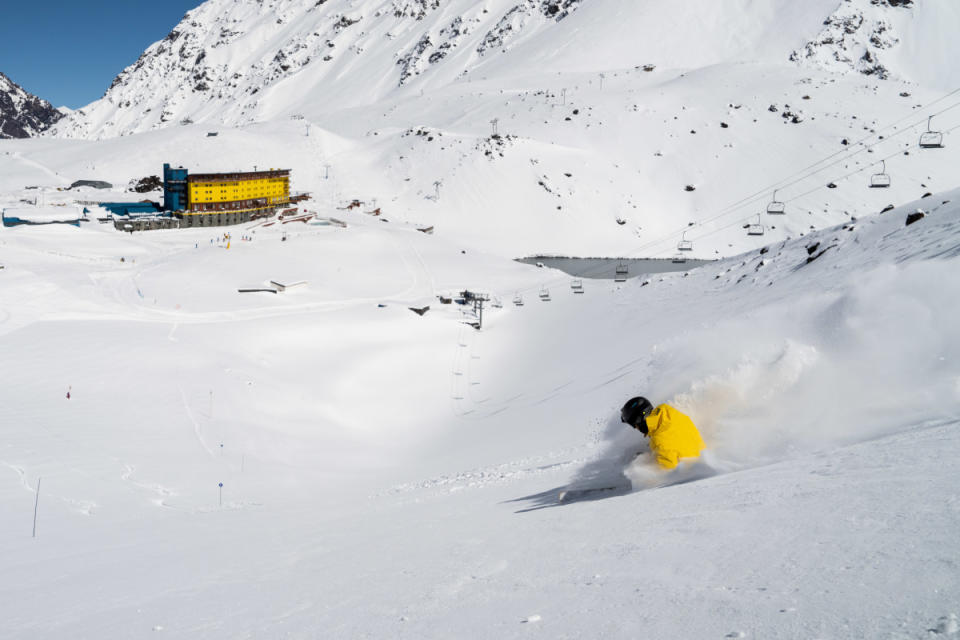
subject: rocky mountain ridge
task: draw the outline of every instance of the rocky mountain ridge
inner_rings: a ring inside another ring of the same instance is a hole
[[[202,122],[234,126],[297,113],[308,94],[321,91],[326,111],[374,104],[383,99],[512,71],[519,63],[533,58],[558,71],[588,65],[595,52],[582,47],[607,48],[606,58],[620,58],[613,63],[596,60],[597,70],[627,68],[652,61],[639,56],[648,44],[675,31],[676,46],[651,50],[664,58],[659,65],[680,67],[767,55],[768,61],[901,80],[924,71],[900,62],[923,48],[911,40],[918,13],[925,12],[926,22],[949,21],[957,10],[944,0],[933,0],[922,7],[909,0],[849,0],[839,4],[820,0],[792,8],[780,0],[769,0],[751,11],[769,24],[756,33],[746,33],[733,17],[745,11],[738,0],[704,3],[679,11],[639,1],[628,8],[608,0],[362,0],[209,0],[186,14],[178,25],[162,40],[150,46],[136,62],[118,75],[102,98],[66,118],[52,130],[59,137],[104,138],[152,130],[181,123]],[[580,42],[577,34],[600,20],[611,42]],[[803,38],[770,38],[799,17],[806,24]],[[703,24],[671,21],[685,11],[697,16]],[[725,41],[697,34],[732,30],[735,35]],[[551,50],[551,43],[567,38],[566,50]],[[577,27],[564,28],[578,14]]]
[[[885,63],[888,51],[897,47],[902,40],[896,23],[912,10],[913,0],[869,0],[873,11],[864,11],[865,7],[849,2],[843,4],[824,21],[824,29],[801,49],[794,51],[790,57],[791,61],[812,64],[820,67],[854,71],[866,75],[875,75],[883,80],[891,77],[891,71]]]
[[[118,75],[102,99],[77,112],[55,130],[57,135],[67,137],[108,137],[159,128],[172,124],[212,119],[231,124],[244,124],[264,118],[264,92],[294,78],[335,85],[344,74],[360,72],[372,77],[368,95],[339,95],[334,101],[344,105],[366,104],[404,86],[444,65],[444,80],[461,78],[523,36],[564,20],[581,5],[582,0],[499,0],[481,5],[469,0],[374,0],[343,2],[324,0],[273,0],[236,3],[211,0],[189,12],[164,39],[149,47],[136,62]]]
[[[52,106],[49,102],[31,94],[18,85],[0,71],[0,139],[22,138],[33,137],[39,134],[64,117],[64,114]]]

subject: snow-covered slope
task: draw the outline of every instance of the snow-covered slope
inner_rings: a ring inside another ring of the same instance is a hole
[[[953,461],[960,453],[960,204],[957,179],[960,94],[953,86],[955,3],[880,0],[500,1],[383,0],[216,2],[204,3],[122,75],[104,99],[63,121],[55,137],[0,142],[0,207],[143,198],[125,186],[171,162],[198,171],[291,167],[293,188],[314,194],[302,206],[347,226],[294,223],[122,234],[92,216],[80,226],[0,227],[0,574],[0,614],[5,638],[652,638],[952,638],[960,632],[960,505]],[[617,421],[622,401],[638,392],[690,414],[710,447],[703,460],[667,475],[652,467],[643,438]],[[565,274],[510,260],[526,253],[671,256],[682,237],[694,242],[693,256],[723,258],[686,273],[636,277],[624,283],[586,279],[579,295]],[[439,302],[465,289],[490,293],[481,331],[470,307]],[[918,148],[930,116],[946,147]],[[106,180],[114,190],[62,190],[78,179]],[[272,282],[305,282],[281,293],[239,293]],[[785,215],[765,213],[775,189]],[[868,186],[880,171],[891,177],[888,189]]]
[[[501,78],[533,72],[544,82],[552,72],[605,72],[644,65],[688,69],[739,61],[785,63],[788,57],[830,68],[848,69],[942,88],[955,86],[958,72],[947,62],[958,54],[950,26],[958,23],[957,6],[946,0],[933,0],[919,4],[858,0],[837,6],[836,0],[799,3],[780,0],[758,2],[701,0],[677,5],[646,1],[624,3],[617,0],[496,0],[479,4],[474,0],[365,0],[318,2],[311,0],[272,0],[265,2],[210,0],[190,11],[165,39],[156,43],[116,78],[102,99],[73,114],[56,128],[57,135],[102,137],[139,132],[188,120],[236,125],[319,107],[321,112],[371,104],[385,98],[422,90],[432,90],[472,78]]]
[[[0,139],[36,137],[65,115],[46,101],[30,94],[11,80],[0,71]]]
[[[792,237],[954,186],[958,148],[948,143],[958,123],[956,92],[947,91],[955,77],[954,3],[934,0],[922,4],[821,0],[815,2],[711,0],[678,3],[590,0],[579,3],[363,0],[320,3],[288,0],[259,3],[212,0],[189,12],[180,25],[120,76],[104,98],[69,116],[56,127],[55,135],[103,138],[101,144],[77,146],[102,178],[119,185],[155,173],[164,161],[212,171],[269,166],[291,167],[297,188],[314,192],[331,209],[354,197],[382,209],[390,218],[434,227],[449,239],[512,257],[527,254],[671,256],[686,231],[698,257],[730,255],[770,241]],[[62,146],[35,145],[17,152],[58,174],[78,166],[62,156]],[[946,149],[920,152],[915,146],[930,117],[948,141]],[[762,215],[776,190],[789,215],[779,218]],[[890,189],[869,189],[871,174],[891,175]],[[765,223],[764,238],[747,237],[744,224]]]
[[[275,637],[522,638],[534,633],[548,637],[665,638],[928,637],[928,628],[952,633],[960,590],[956,569],[960,520],[952,461],[960,452],[960,268],[960,190],[681,273],[613,283],[587,280],[584,295],[574,295],[563,274],[507,261],[358,211],[340,212],[347,228],[283,225],[235,229],[229,246],[205,229],[122,235],[108,227],[0,229],[0,345],[7,374],[0,388],[0,569],[0,612],[10,637]],[[639,391],[691,414],[710,445],[708,463],[665,477],[650,470],[642,437],[616,422],[623,399]],[[487,307],[481,332],[463,323],[459,306],[439,305],[433,295],[467,288],[493,293],[507,304]],[[270,279],[309,281],[282,294],[238,294],[237,287],[263,285]],[[560,492],[610,486],[587,501],[559,502]],[[552,302],[536,301],[541,286],[551,289]],[[522,308],[508,303],[517,291],[528,301]],[[907,216],[920,208],[926,215],[907,227]],[[38,492],[37,539],[30,537]],[[407,308],[431,305],[422,317]]]

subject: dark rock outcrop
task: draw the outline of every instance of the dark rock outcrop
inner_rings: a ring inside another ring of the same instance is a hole
[[[48,102],[28,93],[0,71],[0,138],[5,139],[34,137],[62,118],[64,114],[55,108]]]

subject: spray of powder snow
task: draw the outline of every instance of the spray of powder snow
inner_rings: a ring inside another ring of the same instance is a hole
[[[716,473],[748,468],[815,452],[827,456],[836,448],[959,418],[960,414],[960,284],[948,261],[932,261],[904,266],[888,265],[872,270],[846,286],[755,309],[747,316],[727,321],[661,347],[652,362],[648,395],[654,403],[666,401],[692,417],[710,449],[700,460],[666,474],[655,466],[640,435],[611,420],[606,473],[617,467],[638,488],[676,484]],[[598,462],[587,475],[597,475]]]

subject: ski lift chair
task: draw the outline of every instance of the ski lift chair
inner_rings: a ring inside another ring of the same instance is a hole
[[[777,191],[775,189],[772,200],[767,206],[766,213],[772,215],[785,215],[785,203],[780,201],[776,201],[776,195]]]
[[[571,290],[576,294],[580,294],[584,293],[584,290],[582,280],[576,279],[571,282]]]
[[[919,140],[919,147],[922,149],[943,148],[943,136],[942,132],[935,131],[931,130],[930,124],[933,116],[928,117],[928,128],[926,132],[922,134]]]
[[[869,188],[888,188],[891,184],[891,179],[885,170],[885,161],[882,161],[883,165],[881,172],[871,176]]]
[[[539,295],[540,299],[545,302],[550,300],[550,296],[549,291],[546,287],[542,287],[540,290]]]
[[[524,305],[524,302],[522,296],[518,293],[514,296],[513,301],[514,305],[519,307]]]
[[[749,236],[760,236],[764,235],[765,231],[765,227],[760,221],[760,217],[758,214],[758,222],[749,224],[747,234]]]
[[[684,231],[682,235],[682,240],[678,243],[677,250],[680,251],[690,251],[693,249],[693,245],[692,241],[686,239],[685,237],[686,231]]]
[[[625,282],[629,273],[628,267],[621,261],[618,264],[615,271],[615,275],[614,282]]]

